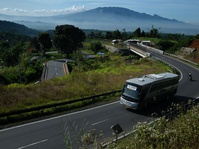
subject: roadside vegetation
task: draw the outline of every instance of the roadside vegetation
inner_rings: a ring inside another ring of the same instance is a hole
[[[170,120],[164,117],[159,118],[155,119],[153,123],[150,124],[146,122],[140,123],[138,123],[135,127],[135,132],[131,134],[127,137],[117,142],[119,143],[113,143],[108,146],[107,149],[111,149],[115,148],[126,149],[126,148],[131,149],[141,149],[139,148],[146,149],[174,149],[178,148],[185,149],[195,149],[199,148],[199,141],[198,143],[199,135],[199,127],[198,123],[199,119],[198,115],[199,111],[199,107],[198,105],[193,107],[189,110],[188,111],[184,109],[180,106],[176,105],[179,109],[180,113],[177,117],[172,120]]]
[[[81,65],[82,72],[78,72],[74,71],[68,76],[64,76],[60,78],[54,78],[54,79],[37,84],[12,84],[5,86],[1,86],[0,94],[0,98],[1,106],[0,112],[6,112],[23,108],[55,102],[75,99],[99,94],[111,91],[122,89],[123,84],[126,79],[148,73],[155,73],[168,71],[172,71],[169,67],[160,62],[149,59],[137,60],[129,61],[125,61],[125,57],[122,58],[118,56],[109,56],[109,60],[106,58],[100,58],[94,62],[94,60],[88,60],[84,65],[86,66]],[[85,71],[86,67],[89,69]],[[78,70],[78,68],[73,68]]]
[[[74,122],[69,119],[66,123],[74,128],[78,127],[80,131],[75,131],[76,135],[80,137],[76,138],[79,143],[81,147],[79,148],[84,149],[94,148],[97,149],[156,149],[174,149],[178,148],[185,149],[195,149],[199,148],[199,141],[198,143],[199,135],[199,127],[198,123],[199,119],[198,115],[199,111],[199,105],[192,101],[189,101],[188,105],[185,107],[179,104],[173,106],[169,108],[167,112],[171,112],[171,114],[166,116],[161,117],[157,117],[156,113],[153,113],[154,120],[151,122],[141,122],[137,123],[134,127],[134,131],[130,134],[120,139],[115,140],[115,133],[112,138],[107,138],[102,142],[99,140],[103,140],[103,132],[97,133],[96,134],[96,130],[90,129],[87,130],[85,119],[80,122]],[[64,139],[66,147],[73,149],[73,145],[71,144],[72,140],[67,135],[68,133],[67,128],[63,128],[66,130],[64,134]],[[173,114],[174,111],[178,113]]]
[[[174,54],[198,63],[199,59],[199,48],[197,42],[199,39],[199,35],[191,36],[176,34],[162,34],[154,26],[147,32],[143,31],[139,28],[131,32],[127,32],[125,29],[121,31],[117,30],[113,31],[100,31],[92,30],[84,32],[78,28],[71,25],[56,26],[55,31],[43,32],[33,37],[4,33],[0,34],[0,113],[4,113],[34,107],[82,98],[122,89],[125,80],[130,78],[139,76],[144,74],[157,73],[168,71],[173,71],[170,67],[160,62],[150,58],[141,59],[132,53],[126,52],[125,46],[122,41],[113,46],[123,50],[117,53],[113,53],[104,48],[104,45],[112,45],[111,41],[114,39],[120,39],[124,41],[128,39],[133,39],[150,40],[154,44],[150,45],[169,53]],[[174,148],[198,148],[199,144],[197,142],[199,134],[198,121],[198,105],[191,110],[181,114],[179,117],[170,121],[163,117],[158,119],[151,125],[144,123],[136,125],[137,131],[124,140],[116,144],[111,144],[109,148]],[[41,82],[43,64],[49,60],[60,58],[68,58],[76,60],[72,63],[69,63],[70,75]],[[190,47],[195,48],[195,51],[182,56],[180,51],[181,47]],[[18,115],[23,118],[29,116],[33,119],[35,115],[41,115],[48,111],[43,111],[39,113],[29,113],[26,115]],[[14,122],[13,117],[7,117],[0,120],[5,123]],[[50,113],[60,112],[58,109],[52,108]],[[87,58],[91,55],[94,55],[94,58]],[[110,97],[111,100],[116,100]]]

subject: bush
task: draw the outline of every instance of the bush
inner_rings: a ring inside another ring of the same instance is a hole
[[[170,41],[166,41],[168,40],[164,41],[166,40],[161,40],[156,44],[159,46],[161,50],[166,51],[170,48],[174,46],[174,43]]]
[[[103,49],[102,45],[100,41],[92,41],[90,44],[90,48],[96,55],[96,53],[101,51]]]
[[[146,122],[138,123],[135,127],[136,131],[124,140],[121,141],[120,144],[117,144],[117,147],[120,148],[141,149],[139,148],[146,149],[174,149],[179,148],[190,149],[194,149],[199,148],[199,119],[198,115],[199,111],[199,105],[197,105],[190,110],[185,114],[181,113],[178,118],[175,119],[171,121],[169,121],[164,117],[159,118],[155,120],[152,124],[150,124]]]

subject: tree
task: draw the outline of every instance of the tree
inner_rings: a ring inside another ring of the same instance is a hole
[[[113,32],[112,34],[114,39],[121,39],[121,34],[119,30],[118,29],[114,31]]]
[[[159,37],[159,30],[152,25],[152,27],[149,33],[149,36],[155,38]]]
[[[121,34],[122,40],[126,40],[130,37],[129,36],[127,33],[125,27],[123,30],[122,28],[122,33]]]
[[[138,28],[133,32],[133,36],[136,37],[140,37],[141,35],[141,30],[142,29]]]
[[[37,37],[33,37],[30,41],[30,46],[31,46],[33,50],[30,51],[33,52],[37,52],[38,53],[40,49],[40,44],[39,46],[38,38]]]
[[[141,37],[146,37],[146,34],[144,30],[141,32]]]
[[[101,42],[99,41],[95,41],[90,43],[90,48],[95,54],[101,50],[103,48]]]
[[[199,34],[197,34],[196,37],[196,39],[199,39]]]
[[[112,32],[108,31],[106,31],[105,36],[106,39],[112,39],[113,37],[113,36]]]
[[[86,37],[85,38],[85,33],[77,27],[76,27],[72,25],[57,25],[55,29],[54,44],[56,48],[62,52],[67,54],[67,56],[77,50],[84,45],[81,43],[84,41]]]
[[[23,51],[24,53],[24,47],[23,49],[24,44],[20,41],[13,47],[9,48],[10,47],[5,47],[3,48],[1,54],[0,52],[0,57],[3,62],[4,65],[7,66],[14,66],[18,64],[20,60],[19,61],[20,55]]]
[[[44,56],[46,51],[46,50],[51,48],[52,46],[51,37],[50,39],[49,33],[45,32],[41,33],[40,33],[38,37],[38,41],[40,45],[40,49],[42,52]]]
[[[97,38],[96,37],[93,31],[92,31],[88,34],[88,38],[93,39]]]
[[[166,40],[160,40],[157,44],[160,48],[161,50],[165,51],[174,46],[174,43],[170,41]]]

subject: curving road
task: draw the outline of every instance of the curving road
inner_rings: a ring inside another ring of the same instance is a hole
[[[45,69],[45,73],[43,74],[45,74],[44,79],[47,80],[57,77],[60,77],[66,75],[67,71],[66,73],[66,65],[65,67],[66,63],[66,59],[60,59],[58,60],[53,60],[49,61],[44,65]]]
[[[67,135],[73,138],[73,142],[76,149],[79,145],[75,139],[77,134],[81,133],[81,128],[85,128],[84,131],[94,129],[96,129],[97,132],[102,131],[105,138],[108,137],[113,137],[112,134],[111,126],[118,124],[123,128],[124,132],[130,132],[133,128],[134,125],[141,121],[148,121],[152,120],[151,114],[155,112],[161,116],[161,111],[167,109],[172,102],[177,103],[186,102],[190,99],[199,98],[199,75],[199,71],[196,69],[178,60],[164,55],[160,55],[151,51],[150,50],[151,56],[158,58],[174,66],[180,70],[182,77],[179,83],[179,88],[177,93],[172,100],[162,102],[155,105],[149,108],[144,111],[139,112],[135,112],[125,109],[125,107],[116,102],[101,106],[77,112],[47,119],[13,127],[8,128],[0,130],[0,149],[45,149],[43,148],[52,149],[58,148],[60,149],[64,149],[65,145],[63,140],[63,136],[64,132],[71,132]],[[189,71],[193,76],[193,81],[189,81],[188,76]],[[77,128],[77,130],[74,129]]]

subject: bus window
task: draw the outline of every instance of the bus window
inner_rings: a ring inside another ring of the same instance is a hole
[[[123,95],[124,95],[137,100],[139,99],[140,87],[136,85],[132,84],[126,83],[123,89]]]
[[[154,84],[152,84],[150,91],[150,92],[157,91],[164,88],[172,86],[178,83],[178,79],[169,80],[168,78],[168,80],[164,80],[160,82],[158,82]]]

